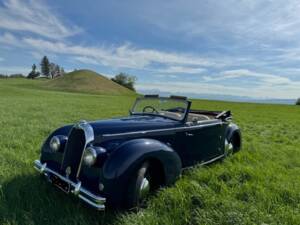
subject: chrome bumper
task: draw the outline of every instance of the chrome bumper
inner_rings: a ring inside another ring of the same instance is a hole
[[[47,177],[54,175],[58,177],[62,180],[70,185],[70,193],[72,193],[76,196],[78,197],[89,205],[97,209],[98,210],[103,210],[105,209],[105,205],[106,199],[103,197],[95,195],[87,190],[81,186],[81,182],[80,181],[76,183],[75,183],[66,177],[63,176],[54,171],[47,167],[47,163],[42,164],[39,160],[35,160],[34,163],[34,168],[41,173]],[[51,182],[50,178],[48,180]]]

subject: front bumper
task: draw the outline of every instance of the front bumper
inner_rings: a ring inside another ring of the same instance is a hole
[[[95,195],[87,190],[81,186],[81,182],[79,181],[75,183],[66,177],[63,176],[47,167],[47,163],[42,164],[39,160],[35,160],[34,163],[34,168],[42,174],[46,176],[48,178],[52,175],[54,175],[58,177],[62,180],[70,185],[70,193],[72,193],[79,198],[85,202],[89,205],[98,210],[103,210],[105,209],[105,205],[106,199],[103,197],[96,195]],[[51,182],[51,178],[47,180]]]

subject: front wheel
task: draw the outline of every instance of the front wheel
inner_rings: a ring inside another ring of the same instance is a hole
[[[241,149],[241,138],[239,134],[238,133],[234,133],[230,139],[229,140],[225,139],[225,155],[228,156],[233,154],[237,152]]]
[[[128,187],[127,196],[127,208],[131,209],[132,208],[139,208],[145,206],[146,200],[150,193],[152,191],[156,189],[154,180],[151,173],[150,169],[150,165],[149,162],[144,162],[131,179],[130,179]]]

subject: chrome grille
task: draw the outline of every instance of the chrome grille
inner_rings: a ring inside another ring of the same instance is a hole
[[[61,166],[61,170],[65,172],[68,168],[69,173],[71,173],[67,175],[72,179],[76,179],[79,175],[81,164],[83,152],[86,147],[87,144],[94,140],[94,136],[93,129],[87,122],[83,121],[84,122],[80,122],[74,126],[71,130],[69,134],[68,140],[64,151],[64,154]]]

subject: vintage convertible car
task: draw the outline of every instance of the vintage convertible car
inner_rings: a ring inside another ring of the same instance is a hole
[[[91,122],[81,121],[75,124],[62,127],[53,132],[45,141],[42,147],[40,160],[34,161],[34,167],[41,173],[46,176],[47,180],[65,192],[72,193],[91,206],[99,210],[103,210],[107,206],[132,208],[143,204],[148,194],[159,187],[174,183],[183,169],[198,164],[207,164],[236,152],[241,149],[241,134],[238,126],[231,123],[231,111],[216,111],[194,110],[190,109],[191,103],[185,97],[173,96],[167,98],[156,95],[148,95],[138,98],[130,111],[130,115],[126,117],[95,121]]]

